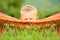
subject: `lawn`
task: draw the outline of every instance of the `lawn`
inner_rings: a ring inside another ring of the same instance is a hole
[[[60,40],[59,36],[58,36],[56,31],[52,32],[49,30],[48,30],[45,32],[44,32],[41,30],[21,30],[13,31],[15,30],[10,30],[7,32],[5,31],[3,32],[1,38],[0,36],[0,40]]]
[[[23,29],[11,29],[7,31],[4,29],[2,35],[0,36],[0,40],[60,40],[60,38],[57,33],[56,29],[53,30],[55,31],[51,31],[51,29],[47,30],[48,29],[42,29],[38,30],[34,29],[33,30]],[[44,32],[44,30],[45,30],[45,31]]]

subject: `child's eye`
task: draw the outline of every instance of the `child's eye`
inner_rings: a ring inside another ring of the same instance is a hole
[[[30,18],[31,21],[33,18]]]

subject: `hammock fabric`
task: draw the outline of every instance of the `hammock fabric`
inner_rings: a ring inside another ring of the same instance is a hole
[[[17,23],[24,22],[35,22],[33,23],[38,22],[40,23],[45,22],[51,22],[56,20],[60,20],[60,13],[57,13],[49,17],[43,19],[37,20],[39,19],[33,20],[25,20],[17,19],[13,17],[9,16],[8,15],[1,12],[0,13],[0,20],[4,20],[8,22],[19,22]]]

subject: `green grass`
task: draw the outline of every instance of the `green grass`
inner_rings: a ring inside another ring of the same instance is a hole
[[[2,34],[2,36],[0,36],[0,40],[60,40],[59,35],[58,37],[57,32],[56,29],[53,33],[51,30],[46,30],[45,32],[42,30],[29,30],[23,29],[25,30],[20,30],[16,29],[18,30],[12,30],[12,29],[8,31],[4,30]]]
[[[23,28],[17,29],[16,27],[18,26],[14,26],[12,23],[12,25],[7,23],[6,22],[4,27],[3,25],[3,32],[1,36],[0,35],[0,40],[60,40],[60,36],[59,38],[57,31],[57,27],[56,29],[53,23],[51,24],[53,25],[48,26],[48,24],[45,25],[43,29],[37,29],[37,28],[38,27],[40,26],[35,25],[38,26],[36,27],[36,29],[34,25],[32,24],[33,27],[34,26],[34,27],[33,29],[21,29]],[[31,26],[30,24],[29,27],[31,27]],[[27,24],[26,26],[28,27]],[[50,29],[45,29],[48,28]],[[53,29],[53,33],[52,31]],[[20,24],[20,26],[21,26],[21,25]],[[22,25],[22,27],[23,27],[23,26]],[[11,29],[12,28],[14,29]],[[8,29],[8,30],[7,31],[7,29]]]

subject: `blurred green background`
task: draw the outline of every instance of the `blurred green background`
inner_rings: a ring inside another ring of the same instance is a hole
[[[20,16],[20,10],[22,6],[27,5],[32,5],[36,7],[38,11],[38,14],[39,18],[44,18],[54,14],[58,12],[60,12],[60,0],[0,0],[0,12],[2,12],[16,18],[19,18]]]

